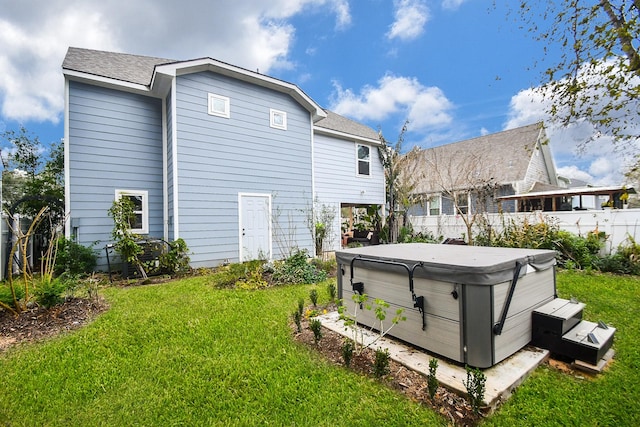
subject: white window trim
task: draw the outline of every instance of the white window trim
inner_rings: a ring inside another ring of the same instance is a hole
[[[356,172],[356,176],[358,177],[367,178],[371,178],[372,176],[372,164],[371,160],[372,154],[372,149],[370,145],[357,143],[355,145]],[[369,151],[369,160],[367,161],[369,164],[369,174],[361,174],[360,171],[359,166],[359,162],[362,161],[366,161],[364,160],[359,159],[358,154],[359,148],[360,146],[367,147]]]
[[[230,118],[230,98],[224,96],[211,93],[208,93],[208,114],[211,115],[226,118]],[[223,101],[225,106],[224,111],[214,110],[215,100]]]
[[[138,213],[142,214],[142,229],[130,229],[131,232],[137,234],[149,234],[149,214],[148,195],[148,191],[144,190],[133,190],[115,189],[115,200],[119,200],[123,196],[141,196],[142,200],[142,211]]]
[[[273,128],[283,130],[287,130],[287,113],[283,111],[272,109],[270,109],[270,127]],[[282,118],[282,124],[279,124],[276,120],[276,116],[278,116],[279,114]]]

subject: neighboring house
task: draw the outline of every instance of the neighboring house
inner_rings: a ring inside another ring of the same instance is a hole
[[[65,78],[65,173],[67,222],[66,233],[82,244],[101,247],[110,242],[113,223],[107,212],[116,198],[129,197],[136,206],[136,222],[133,231],[145,237],[161,238],[168,241],[183,237],[191,252],[192,267],[203,267],[263,257],[271,259],[284,257],[295,247],[314,252],[314,242],[309,226],[310,210],[317,205],[336,208],[334,247],[340,242],[340,207],[346,204],[384,204],[384,177],[376,146],[379,142],[375,131],[322,108],[296,85],[209,58],[180,61],[70,47],[62,65]],[[104,268],[104,256],[99,265]]]
[[[463,214],[478,212],[498,212],[500,208],[497,201],[497,197],[525,193],[540,188],[558,188],[559,184],[553,159],[543,125],[539,123],[454,143],[423,150],[417,154],[409,169],[416,182],[413,193],[419,195],[422,202],[410,210],[410,214],[428,216]],[[503,212],[514,212],[519,209],[514,200],[501,202]]]

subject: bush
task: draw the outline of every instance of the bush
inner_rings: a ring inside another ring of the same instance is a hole
[[[189,250],[185,241],[181,238],[180,238],[168,243],[169,248],[167,252],[160,255],[159,260],[160,268],[162,271],[172,275],[184,273],[190,271],[190,264]]]
[[[90,274],[96,266],[97,258],[95,250],[91,247],[84,246],[60,236],[57,243],[58,247],[54,270],[54,274],[58,276],[65,272],[72,276],[76,276]]]
[[[51,276],[45,276],[36,282],[36,287],[34,291],[34,295],[38,303],[46,308],[50,308],[65,301],[63,296],[68,287],[66,282],[59,278],[51,278]]]
[[[237,282],[241,280],[245,280],[255,271],[262,268],[264,261],[260,260],[255,260],[242,263],[235,263],[220,267],[217,269],[212,277],[212,285],[217,288],[231,288],[235,287]]]
[[[390,373],[390,369],[389,365],[390,363],[390,354],[388,349],[381,349],[379,348],[375,350],[374,373],[375,377],[380,378]]]
[[[633,238],[628,237],[626,242],[620,245],[615,253],[595,260],[594,267],[599,270],[604,272],[608,272],[626,274],[640,275],[640,245],[637,244]]]
[[[0,284],[0,302],[10,307],[14,307],[14,301],[11,289],[5,281]],[[20,286],[13,286],[16,294],[16,299],[19,301],[24,299],[24,287]]]
[[[317,283],[326,280],[327,276],[326,272],[319,270],[315,265],[308,262],[307,250],[299,250],[285,260],[274,263],[272,280],[277,284],[306,284]]]

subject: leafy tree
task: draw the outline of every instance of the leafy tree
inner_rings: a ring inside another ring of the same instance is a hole
[[[378,149],[379,155],[383,166],[386,184],[387,216],[386,220],[389,232],[388,237],[390,242],[394,243],[397,242],[399,227],[398,217],[405,215],[409,207],[416,202],[415,195],[413,191],[420,177],[418,174],[407,171],[407,167],[414,163],[413,160],[419,151],[413,149],[408,153],[402,155],[404,139],[404,136],[407,131],[409,122],[405,121],[397,140],[392,146],[380,132],[379,137],[381,145]]]
[[[637,123],[640,94],[640,0],[602,0],[596,1],[576,0],[546,1],[540,14],[533,13],[540,2],[520,0],[518,12],[534,38],[545,44],[545,54],[552,48],[560,49],[560,59],[545,71],[545,83],[536,91],[550,102],[549,112],[553,121],[566,126],[586,121],[593,126],[594,135],[582,142],[582,148],[596,136],[609,135],[617,148],[634,149],[638,141],[638,127]]]
[[[45,206],[49,207],[54,224],[64,217],[64,154],[62,142],[53,143],[48,149],[42,144],[37,136],[33,136],[26,128],[21,127],[19,131],[10,130],[0,133],[3,167],[2,179],[3,191],[3,208],[9,209],[20,201],[24,201],[16,207],[18,213],[33,217]]]

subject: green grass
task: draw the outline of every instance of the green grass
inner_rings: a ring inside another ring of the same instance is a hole
[[[210,278],[200,277],[159,285],[105,290],[111,309],[85,328],[48,341],[20,346],[0,355],[0,426],[189,425],[311,425],[326,426],[415,425],[428,426],[447,425],[435,412],[372,380],[326,362],[314,352],[294,342],[287,324],[301,297],[309,304],[310,285],[285,287],[258,291],[218,290],[207,284]],[[615,344],[616,361],[606,373],[593,379],[563,374],[545,366],[539,368],[498,412],[482,423],[488,426],[541,425],[588,426],[606,425],[627,426],[640,425],[640,350],[640,291],[638,278],[565,272],[557,274],[560,297],[574,296],[587,304],[586,319],[603,320],[618,328]],[[319,285],[320,302],[327,300],[326,286]]]
[[[311,286],[294,286],[258,291],[216,290],[206,284],[206,278],[196,278],[163,285],[106,290],[111,309],[86,328],[48,342],[22,346],[0,356],[0,425],[51,426],[135,425],[156,426],[185,425],[326,425],[445,425],[436,414],[378,383],[341,368],[332,366],[312,351],[294,342],[287,323],[301,296],[307,300]],[[321,299],[326,298],[325,286],[318,286]]]
[[[606,372],[593,378],[579,374],[573,376],[561,373],[547,366],[540,366],[496,414],[484,422],[484,426],[511,426],[520,425],[543,426],[640,426],[640,279],[632,276],[595,275],[577,272],[562,272],[557,275],[559,296],[565,298],[574,297],[586,304],[584,316],[587,320],[596,321],[601,320],[617,328],[614,344],[615,354],[614,362]]]

